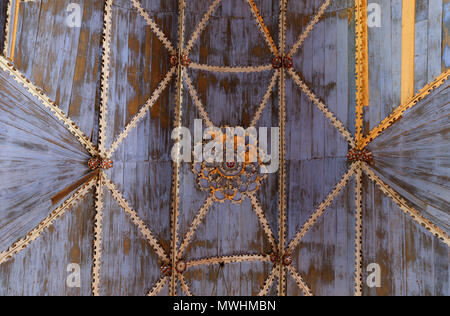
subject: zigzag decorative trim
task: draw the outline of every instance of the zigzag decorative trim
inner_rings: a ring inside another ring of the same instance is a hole
[[[151,289],[147,295],[148,296],[155,296],[159,294],[167,283],[168,282],[168,278],[169,277],[165,276],[159,280],[155,285],[152,290]]]
[[[308,287],[306,283],[301,276],[295,269],[295,268],[291,266],[287,266],[287,268],[290,273],[290,274],[292,277],[296,282],[298,286],[303,292],[305,296],[309,296],[309,297],[313,296],[313,294],[309,287]]]
[[[228,256],[218,257],[206,258],[197,260],[193,260],[186,263],[188,268],[205,265],[211,265],[228,264],[248,262],[270,262],[270,255],[236,255],[234,256]]]
[[[176,68],[172,68],[166,75],[162,82],[160,82],[159,86],[153,93],[150,99],[149,98],[145,105],[141,107],[139,111],[121,133],[110,147],[106,154],[106,158],[111,158],[112,154],[117,150],[119,146],[122,142],[134,128],[136,128],[137,124],[142,120],[158,99],[166,88],[172,78],[175,74]]]
[[[185,277],[181,274],[177,274],[177,277],[180,283],[181,289],[187,296],[193,296],[187,283]]]
[[[261,290],[258,294],[258,296],[267,296],[271,286],[272,286],[276,278],[277,274],[279,274],[280,265],[275,265],[272,269],[268,277],[265,281],[262,289]]]
[[[190,68],[203,71],[219,73],[250,73],[270,71],[273,69],[273,65],[249,66],[234,67],[216,66],[207,65],[195,63],[190,62]]]
[[[324,115],[328,118],[333,125],[347,141],[353,148],[356,147],[356,143],[354,139],[351,134],[341,121],[336,118],[335,114],[330,111],[327,107],[311,90],[292,69],[287,70],[299,87],[308,97]]]
[[[176,162],[173,163],[172,186],[171,224],[171,263],[172,267],[176,267],[178,257],[177,252],[179,233],[179,198],[180,176],[180,164]],[[182,117],[183,77],[184,70],[180,62],[177,66],[176,102],[175,111],[175,116],[173,126],[176,128],[181,126]],[[180,60],[183,53],[184,42],[185,14],[185,10],[186,4],[184,0],[179,0],[179,5],[178,20],[179,24],[178,33],[178,59]],[[169,291],[171,296],[176,296],[176,273],[172,273],[170,280],[170,287]]]
[[[102,225],[103,217],[103,196],[104,192],[103,191],[104,171],[102,170],[97,181],[96,187],[95,202],[95,209],[96,211],[94,219],[94,234],[93,257],[92,280],[92,290],[93,296],[100,296],[100,276],[102,252],[102,247],[103,229]]]
[[[278,223],[279,227],[278,232],[278,253],[282,254],[286,243],[286,224],[287,218],[286,213],[286,165],[285,161],[286,155],[285,151],[286,147],[285,131],[286,117],[286,111],[285,96],[286,92],[285,79],[285,68],[280,69],[279,84],[279,116],[280,138],[279,146],[280,160],[279,183],[279,206]],[[283,57],[285,52],[286,24],[286,0],[280,0],[280,19],[279,23],[280,53]],[[286,278],[285,269],[280,268],[279,280],[278,295],[281,296],[286,296]]]
[[[131,0],[131,1],[136,9],[138,10],[140,15],[144,18],[149,26],[150,26],[154,33],[157,37],[163,44],[166,48],[172,55],[176,55],[177,54],[176,50],[166,36],[149,15],[143,8],[141,4],[138,0]]]
[[[214,201],[214,197],[210,195],[205,201],[203,205],[198,212],[191,225],[189,231],[185,236],[182,242],[178,251],[178,258],[176,259],[180,260],[198,228],[206,216],[212,205]]]
[[[266,216],[261,206],[258,201],[257,197],[253,194],[248,194],[248,196],[252,204],[253,209],[255,212],[258,218],[259,222],[265,233],[271,245],[274,252],[277,252],[278,250],[277,244],[273,233],[271,229]]]
[[[285,16],[287,9],[287,4],[286,0],[279,0],[280,9],[279,22],[279,43],[280,55],[283,57],[286,49],[285,37],[287,29]]]
[[[185,54],[188,55],[192,49],[196,41],[205,28],[211,16],[219,4],[222,0],[214,0],[214,1],[210,6],[208,10],[204,16],[203,17],[201,21],[197,26],[190,39],[185,50]]]
[[[100,156],[104,156],[106,154],[105,141],[106,143],[107,116],[107,112],[109,85],[110,70],[111,42],[112,20],[112,10],[113,0],[106,0],[105,4],[104,15],[103,40],[102,47],[103,45],[102,63],[101,86],[101,99],[100,103],[99,124],[99,150]]]
[[[287,56],[292,57],[298,50],[312,31],[317,23],[318,23],[331,3],[331,0],[326,0],[322,5],[318,12],[314,17],[313,19],[309,24],[304,32],[303,32],[298,40],[293,46],[289,52]]]
[[[211,120],[202,103],[198,96],[198,94],[196,90],[193,86],[192,82],[187,72],[184,72],[184,80],[188,88],[188,91],[194,103],[198,110],[201,117],[208,127],[213,127],[214,125]]]
[[[136,211],[133,210],[123,196],[117,189],[113,182],[105,176],[105,183],[107,187],[111,192],[114,198],[124,210],[127,215],[129,216],[133,223],[139,230],[144,237],[155,251],[161,260],[167,263],[171,261],[170,260],[165,251],[161,246],[150,230],[144,222],[139,216]]]
[[[378,177],[366,163],[363,163],[362,166],[363,170],[368,177],[374,182],[375,182],[382,192],[392,199],[399,207],[402,211],[408,215],[416,222],[422,226],[428,231],[448,246],[450,246],[450,237],[444,231],[434,224],[429,220],[422,216],[419,211],[409,206],[406,200],[401,197],[396,191]]]
[[[6,15],[6,16],[5,37],[3,55],[6,57],[8,57],[8,52],[10,32],[10,27],[12,11],[12,5],[11,7],[12,0],[8,0]]]
[[[97,179],[92,179],[66,200],[47,217],[35,228],[31,231],[23,238],[19,240],[12,245],[6,250],[0,253],[0,265],[10,260],[14,256],[25,249],[28,246],[40,237],[43,232],[48,228],[52,226],[55,220],[61,217],[69,208],[73,207],[86,196],[86,195],[94,186]]]
[[[362,247],[363,229],[363,216],[362,193],[362,179],[363,173],[361,163],[358,163],[356,174],[356,212],[355,216],[356,222],[355,232],[356,230],[355,243],[355,296],[362,296],[363,284],[363,251]]]
[[[337,185],[336,185],[334,189],[327,197],[318,207],[315,212],[311,215],[309,219],[302,228],[296,235],[294,239],[290,243],[287,252],[292,253],[298,245],[301,240],[306,234],[314,225],[320,217],[324,214],[326,210],[331,204],[334,200],[345,187],[349,181],[351,177],[355,174],[358,166],[358,162],[353,164]]]
[[[263,19],[259,11],[259,10],[253,0],[247,0],[247,1],[251,8],[252,13],[256,20],[258,27],[262,34],[266,43],[271,51],[275,56],[279,56],[279,53],[274,41],[268,29],[265,24]]]
[[[356,69],[356,122],[355,126],[356,132],[356,141],[359,146],[363,138],[363,123],[364,107],[369,105],[369,82],[368,59],[368,39],[367,16],[367,0],[355,0],[355,18],[356,26],[355,30],[356,44],[356,59],[355,63]]]
[[[13,78],[17,82],[23,86],[30,94],[38,99],[42,105],[49,109],[54,116],[63,123],[66,127],[78,140],[87,150],[91,155],[96,156],[98,152],[94,145],[92,143],[71,119],[65,115],[63,111],[40,90],[7,60],[2,56],[0,56],[0,68],[4,71],[9,73]]]
[[[275,71],[270,82],[262,101],[258,108],[254,118],[251,123],[250,126],[255,127],[257,123],[261,117],[262,113],[266,107],[270,97],[271,97],[273,93],[273,89],[275,86],[280,75],[280,71]]]
[[[387,129],[400,119],[406,111],[412,108],[429,95],[436,89],[443,85],[448,79],[450,75],[450,69],[449,69],[437,77],[435,81],[427,85],[416,95],[407,103],[398,107],[390,116],[385,119],[366,136],[359,145],[359,149],[363,149],[370,143],[378,137]]]

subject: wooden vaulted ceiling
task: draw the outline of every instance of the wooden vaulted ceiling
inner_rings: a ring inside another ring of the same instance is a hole
[[[449,295],[449,198],[448,59],[449,1],[441,0],[436,7],[423,0],[417,0],[412,16],[407,16],[402,1],[382,2],[382,28],[366,28],[365,0],[334,0],[294,1],[252,0],[168,1],[132,0],[82,1],[82,27],[70,29],[65,23],[68,0],[38,0],[19,2],[16,27],[7,27],[6,44],[15,36],[14,58],[8,61],[8,50],[0,60],[0,294],[59,295],[258,295]],[[248,195],[241,203],[217,202],[207,192],[200,190],[191,165],[171,162],[172,128],[181,125],[192,129],[194,119],[202,118],[205,125],[281,127],[281,170],[266,177],[257,192]],[[95,156],[113,159],[114,168],[101,170],[79,187],[70,186],[90,173],[87,160]],[[382,269],[382,287],[369,289],[365,283],[367,265],[378,262]],[[66,286],[67,266],[73,262],[81,266],[81,288]],[[375,164],[348,161],[348,149],[372,151]],[[272,67],[275,57],[292,58],[293,67]],[[415,44],[415,64],[405,55],[411,34]],[[52,197],[64,191],[62,200],[52,204]],[[11,20],[12,7],[0,6]]]

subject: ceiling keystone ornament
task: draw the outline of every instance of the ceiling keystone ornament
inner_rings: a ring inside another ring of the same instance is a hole
[[[199,189],[208,193],[213,197],[216,202],[223,203],[227,201],[237,204],[241,204],[247,195],[256,193],[267,176],[264,172],[265,168],[263,161],[266,161],[266,157],[262,149],[258,148],[257,144],[246,144],[245,137],[234,136],[234,140],[230,142],[229,147],[233,148],[233,154],[236,153],[236,157],[238,161],[222,161],[218,162],[212,161],[196,162],[192,163],[192,170],[197,178],[197,184]],[[227,145],[227,136],[226,132],[227,126],[221,129],[224,131],[221,142],[219,139],[219,145],[225,153]],[[196,144],[193,154],[194,157],[202,157],[202,153],[197,151],[203,151],[203,146],[206,142]],[[215,143],[215,135],[210,135]]]
[[[333,0],[325,0],[293,46],[289,50],[286,46],[286,7],[288,0],[280,0],[279,25],[279,45],[277,46],[254,1],[247,0],[256,24],[273,56],[265,65],[235,67],[202,65],[190,60],[190,52],[204,30],[213,14],[223,0],[213,0],[186,43],[185,0],[179,0],[177,45],[173,45],[158,25],[143,8],[139,0],[129,0],[133,6],[165,48],[167,55],[162,58],[170,61],[171,67],[148,100],[114,140],[107,147],[107,114],[114,105],[108,102],[111,59],[112,8],[115,0],[105,0],[104,17],[98,147],[94,144],[66,114],[8,60],[0,56],[0,69],[8,74],[34,98],[50,111],[80,143],[93,158],[88,163],[90,169],[99,171],[95,177],[80,185],[35,228],[0,254],[0,264],[5,263],[38,239],[47,228],[58,224],[57,220],[72,206],[84,198],[91,190],[95,189],[95,210],[93,248],[92,295],[101,295],[103,245],[108,240],[103,240],[103,221],[105,209],[104,192],[108,190],[157,255],[160,262],[160,278],[146,295],[157,295],[168,285],[170,295],[178,295],[178,284],[185,295],[193,295],[184,272],[191,268],[208,265],[224,265],[245,262],[263,262],[274,264],[258,294],[266,296],[277,279],[277,295],[286,296],[287,278],[291,278],[305,295],[310,296],[314,294],[297,269],[292,254],[305,236],[325,213],[332,203],[353,177],[356,177],[356,200],[355,272],[355,295],[362,295],[363,194],[362,177],[364,173],[412,219],[450,247],[450,238],[444,231],[409,205],[405,199],[377,175],[369,164],[373,158],[366,146],[394,125],[405,112],[415,106],[435,89],[447,82],[450,71],[446,71],[432,83],[428,85],[406,104],[400,106],[378,126],[364,136],[362,119],[368,98],[367,65],[367,0],[355,0],[356,34],[356,75],[357,79],[356,132],[355,137],[305,82],[294,66],[295,55],[324,15]],[[210,128],[213,124],[195,89],[187,69],[226,74],[235,73],[272,72],[271,79],[250,126],[255,126],[267,104],[273,89],[277,85],[280,135],[280,169],[278,173],[278,186],[277,232],[273,231],[256,193],[265,177],[259,173],[260,163],[234,162],[213,164],[195,163],[192,168],[198,179],[198,189],[210,193],[196,214],[184,235],[180,230],[180,163],[173,161],[170,250],[166,250],[156,236],[137,213],[116,184],[108,177],[106,170],[113,167],[112,156],[144,117],[175,78],[176,96],[174,127],[181,127],[183,108],[183,90],[185,86],[202,119]],[[346,172],[332,190],[318,206],[291,240],[287,240],[286,179],[286,80],[292,80],[300,90],[329,121],[350,147],[349,159],[351,163]],[[229,201],[239,203],[244,199],[249,200],[272,250],[269,254],[240,254],[185,260],[185,253],[192,243],[195,233],[203,222],[214,203]]]

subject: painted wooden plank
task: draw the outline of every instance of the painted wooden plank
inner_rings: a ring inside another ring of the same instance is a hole
[[[352,277],[353,265],[351,262],[347,262],[347,254],[342,252],[343,248],[348,246],[347,251],[352,252],[353,246],[352,240],[338,240],[335,238],[334,243],[324,244],[318,236],[322,236],[324,230],[323,226],[326,222],[329,215],[333,213],[339,216],[345,214],[351,214],[350,208],[353,204],[353,200],[351,197],[354,193],[351,185],[348,185],[332,204],[326,213],[307,234],[296,250],[294,255],[295,261],[298,265],[296,267],[304,278],[315,296],[353,295]],[[297,288],[290,285],[288,295],[301,295],[301,291]],[[336,274],[343,273],[346,281],[345,284],[336,282]],[[344,229],[347,230],[348,222],[341,221],[342,226],[335,228],[340,230]],[[336,231],[332,235],[336,238]],[[345,264],[345,267],[340,265]]]
[[[372,263],[376,263],[380,265],[382,273],[382,280],[380,288],[372,288],[364,287],[364,295],[429,295],[434,292],[435,284],[434,270],[433,266],[436,259],[433,259],[433,238],[421,227],[415,224],[409,217],[405,216],[405,226],[403,243],[400,249],[393,246],[399,246],[399,243],[392,244],[392,238],[396,235],[395,231],[388,231],[384,234],[377,233],[376,236],[372,241],[365,239],[364,256],[364,265],[365,267]],[[377,195],[378,188],[374,188],[372,183],[367,182],[366,178],[365,190],[369,189],[371,194],[363,194],[366,210],[367,208],[365,225],[369,225],[377,216],[381,221],[378,225],[386,225],[391,218],[392,213],[401,212],[399,208],[385,199],[389,199],[380,192],[381,204],[373,200],[373,194]],[[378,243],[389,245],[390,243],[390,248],[377,248]],[[387,209],[388,217],[379,217],[378,212],[386,212]],[[365,226],[366,238],[370,235],[366,234],[373,228]],[[400,256],[397,255],[402,252],[404,253],[403,261],[399,262]],[[443,258],[439,257],[440,263],[441,265]],[[394,263],[389,259],[395,258]],[[373,244],[374,239],[379,241]],[[366,272],[364,279],[369,275]],[[402,288],[397,288],[400,283]],[[426,256],[423,254],[430,254]]]
[[[415,51],[414,53],[415,45],[415,12],[416,4],[415,0],[403,1],[402,6],[402,76],[402,104],[404,104],[414,96],[414,63]]]
[[[145,296],[161,277],[159,270],[158,257],[147,242],[140,233],[138,229],[115,200],[109,190],[104,190],[105,204],[103,224],[104,228],[103,233],[102,261],[101,272],[101,295],[112,296]]]
[[[64,126],[38,104],[23,88],[19,87],[13,79],[2,71],[0,75],[0,91],[1,95],[0,112],[1,143],[0,160],[2,172],[0,173],[2,177],[0,195],[2,199],[2,218],[1,222],[2,232],[0,239],[3,251],[15,241],[25,235],[41,221],[52,209],[50,198],[57,192],[63,189],[85,175],[87,168],[86,162],[89,157],[77,140],[68,132]],[[20,226],[17,221],[23,221]]]
[[[74,207],[68,210],[62,217],[55,221],[54,225],[43,233],[41,237],[23,251],[15,256],[13,260],[0,266],[0,295],[5,296],[91,296],[92,247],[93,237],[92,231],[93,219],[94,194],[92,190],[87,196]],[[72,286],[66,282],[72,279],[71,274],[73,270],[69,269],[71,264],[77,264],[80,269],[80,287]]]
[[[428,27],[429,31],[428,40],[428,51],[429,49],[428,58],[428,82],[431,82],[442,73],[441,64],[442,58],[442,54],[441,47],[442,49],[443,29],[443,0],[430,0],[429,4],[428,21]]]
[[[402,194],[406,194],[408,199],[445,228],[449,226],[448,217],[447,198],[449,193],[447,183],[450,175],[447,170],[448,150],[445,144],[448,137],[447,126],[447,118],[444,114],[448,107],[448,85],[444,85],[436,91],[420,105],[407,112],[403,120],[390,129],[371,145],[377,160],[376,168],[397,185]],[[429,209],[428,205],[434,207]]]
[[[99,77],[101,33],[103,21],[103,5],[99,2],[87,1],[80,3],[82,16],[81,28],[70,28],[66,23],[66,11],[70,1],[64,0],[60,1],[27,2],[21,4],[18,40],[16,46],[15,64],[24,73],[68,114],[87,135],[91,137],[95,134],[97,89]],[[51,64],[51,67],[41,67],[47,63]]]
[[[450,1],[448,0],[444,0],[443,3],[443,29],[442,36],[443,34],[442,43],[442,72],[446,69],[450,68]]]
[[[414,84],[415,94],[421,90],[428,82],[428,58],[429,48],[427,44],[428,42],[428,36],[429,32],[428,27],[428,19],[416,23],[415,42],[415,71]]]

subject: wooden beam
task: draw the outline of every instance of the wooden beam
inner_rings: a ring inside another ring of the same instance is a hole
[[[402,44],[401,89],[401,104],[403,105],[409,101],[414,95],[415,61],[415,14],[416,0],[403,0],[402,9]]]
[[[18,20],[20,5],[21,0],[16,0],[15,3],[15,8],[14,19],[12,35],[11,42],[11,48],[9,56],[9,59],[12,61],[14,58],[15,49],[16,39],[17,34]]]
[[[355,4],[356,14],[355,20],[356,24],[356,89],[357,87],[356,96],[356,119],[355,126],[356,130],[355,135],[356,143],[360,144],[363,138],[363,125],[364,107],[369,107],[369,70],[368,47],[368,35],[367,12],[367,0],[357,0]]]

